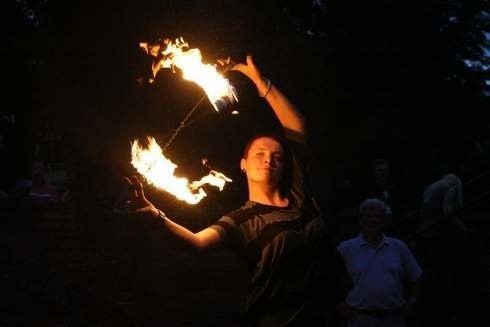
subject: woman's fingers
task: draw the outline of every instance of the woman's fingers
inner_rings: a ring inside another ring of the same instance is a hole
[[[141,183],[136,175],[135,175],[128,177],[124,177],[125,180],[128,185],[128,189],[135,200],[136,199],[145,199],[142,182]]]
[[[230,68],[232,69],[230,70],[237,71],[244,73],[246,68],[246,65],[245,65],[241,63],[238,63],[232,66],[234,67]]]
[[[138,209],[133,212],[137,214],[142,214],[146,213],[150,211],[149,207],[144,207],[139,209]]]
[[[253,60],[252,55],[247,55],[246,58],[247,65],[251,66],[255,66]]]
[[[140,199],[145,199],[144,191],[143,190],[143,186],[142,184],[136,175],[133,175],[133,182],[135,186],[136,194],[136,196]]]
[[[134,182],[131,177],[124,176],[124,179],[127,185],[127,188],[129,193],[132,197],[133,199],[137,198],[137,194],[136,189]]]
[[[228,65],[232,62],[230,57],[226,57],[228,58],[221,58],[217,59],[217,61],[220,65],[225,66],[223,65]]]

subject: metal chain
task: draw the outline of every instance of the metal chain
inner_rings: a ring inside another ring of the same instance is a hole
[[[165,145],[162,150],[164,153],[166,150],[173,141],[177,135],[186,125],[187,120],[188,120],[193,113],[207,96],[208,95],[204,94],[184,118],[180,123],[178,127],[174,132]],[[228,60],[226,63],[226,65],[222,71],[222,75],[228,72],[235,64],[235,62]]]
[[[184,118],[169,139],[161,151],[165,152],[167,148],[168,148],[173,141],[177,135],[186,125],[186,123],[190,117],[193,113],[207,96],[208,95],[204,94],[193,107]]]

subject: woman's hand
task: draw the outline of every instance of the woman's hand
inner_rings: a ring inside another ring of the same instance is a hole
[[[268,79],[263,77],[262,73],[255,64],[251,55],[246,56],[246,63],[235,63],[228,58],[226,59],[219,59],[218,62],[220,65],[224,66],[232,64],[231,70],[240,72],[246,76],[256,85],[259,95],[263,96],[266,92],[270,86]]]
[[[261,81],[263,79],[262,75],[260,71],[254,63],[251,55],[246,56],[246,63],[236,63],[232,68],[232,70],[241,72],[242,73],[252,80],[253,82],[257,84],[257,81]]]
[[[264,96],[268,91],[270,87],[270,81],[262,75],[261,71],[258,68],[253,61],[252,56],[248,55],[246,58],[246,64],[240,63],[235,64],[232,68],[232,70],[240,72],[245,75],[256,85],[258,92],[260,96]]]
[[[145,214],[149,215],[153,217],[159,217],[159,210],[145,197],[142,184],[139,180],[137,176],[132,176],[130,177],[125,177],[125,180],[128,185],[131,202],[131,212],[138,214]]]

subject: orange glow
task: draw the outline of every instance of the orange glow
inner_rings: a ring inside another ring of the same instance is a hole
[[[216,111],[220,111],[219,102],[232,103],[237,102],[238,100],[235,90],[228,80],[219,73],[214,65],[206,64],[202,63],[202,56],[200,50],[196,48],[190,49],[188,44],[181,37],[172,42],[169,38],[164,41],[164,45],[150,45],[147,43],[140,43],[140,47],[144,49],[148,55],[154,56],[158,59],[152,66],[153,76],[156,76],[157,72],[162,68],[174,69],[175,66],[183,72],[183,78],[196,83],[203,89]]]
[[[147,182],[162,190],[172,194],[177,198],[191,204],[195,204],[201,201],[207,195],[202,186],[208,184],[217,187],[222,190],[226,182],[231,182],[231,180],[223,174],[212,169],[209,174],[197,181],[189,182],[185,177],[176,177],[174,174],[177,165],[164,156],[162,150],[153,137],[148,137],[148,148],[143,148],[137,139],[131,143],[132,164],[140,174],[144,176]]]

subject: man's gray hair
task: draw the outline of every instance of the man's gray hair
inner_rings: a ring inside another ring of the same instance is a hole
[[[368,198],[361,203],[359,208],[359,212],[360,214],[362,210],[368,208],[377,208],[381,209],[383,213],[386,213],[386,206],[384,202],[376,198]]]

